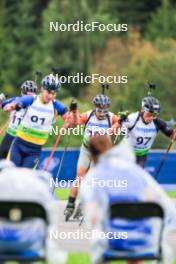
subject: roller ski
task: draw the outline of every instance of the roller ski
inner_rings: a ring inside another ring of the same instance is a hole
[[[75,209],[75,203],[71,202],[73,203],[69,202],[68,203],[64,212],[65,220],[66,222],[69,221],[69,220],[73,214]]]
[[[83,204],[79,203],[73,216],[73,219],[76,220],[81,220],[83,218],[82,205]]]

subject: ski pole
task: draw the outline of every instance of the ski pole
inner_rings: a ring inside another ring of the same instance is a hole
[[[167,158],[169,152],[174,142],[173,138],[169,143],[169,144],[166,151],[163,156],[162,161],[161,159],[160,165],[156,173],[156,175],[155,179],[158,179],[159,176],[162,168]]]
[[[148,96],[152,96],[152,90],[155,90],[156,88],[156,84],[154,82],[148,81]]]
[[[0,136],[2,134],[9,124],[12,119],[12,118],[11,114],[8,119],[5,123],[0,129]]]
[[[106,95],[105,94],[105,90],[108,90],[109,88],[109,84],[101,83],[102,94]]]
[[[70,135],[68,135],[66,144],[64,150],[62,154],[61,159],[58,170],[56,177],[57,182],[59,177],[59,176],[62,166],[62,164],[64,160],[65,154],[67,150],[69,143],[70,139]],[[71,112],[76,113],[77,108],[77,104],[73,99],[70,105],[70,111],[73,111]],[[54,185],[53,192],[54,194],[55,187]]]
[[[54,145],[51,153],[44,168],[44,170],[48,170],[50,164],[52,159],[57,147],[62,135],[62,134],[59,133],[59,134],[56,141]],[[77,108],[77,103],[72,100],[70,107],[70,111],[75,112],[76,112]],[[64,124],[61,129],[61,132],[63,127],[64,129]]]
[[[40,71],[36,71],[35,73],[35,77],[34,80],[36,84],[39,76],[40,78],[42,76],[42,72]]]
[[[44,170],[48,170],[51,162],[54,154],[57,148],[59,142],[61,138],[62,134],[59,133],[59,134],[56,141],[55,142],[54,146],[53,147],[50,155],[48,159],[44,168]],[[61,129],[62,131],[62,128],[65,126],[62,126]]]
[[[56,179],[58,182],[58,180],[62,166],[64,160],[65,154],[67,150],[69,144],[70,138],[70,136],[68,136],[67,139],[67,141],[63,152],[61,158],[59,165],[59,167],[57,173],[55,181]],[[55,184],[54,187],[52,191],[53,194],[55,190]]]

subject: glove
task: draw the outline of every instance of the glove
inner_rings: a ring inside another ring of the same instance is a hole
[[[2,92],[0,95],[0,103],[2,103],[6,98],[4,94]]]
[[[129,111],[125,110],[127,111],[123,111],[119,112],[118,111],[119,123],[121,123],[127,120],[129,113]]]
[[[70,106],[70,111],[76,112],[77,108],[77,102],[73,100],[72,99]]]
[[[170,121],[166,121],[166,123],[169,128],[173,128],[176,124],[176,120],[172,119]]]
[[[18,111],[22,109],[23,108],[23,104],[20,102],[16,104],[15,105],[14,107],[16,111]]]

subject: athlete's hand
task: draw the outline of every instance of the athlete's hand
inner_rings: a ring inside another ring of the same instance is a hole
[[[67,128],[72,128],[76,127],[79,121],[79,114],[78,110],[77,110],[73,112],[71,111],[66,113],[63,118],[64,118],[64,127]]]
[[[118,112],[119,122],[120,123],[121,123],[127,120],[129,113],[129,111],[120,111],[122,112]]]
[[[4,94],[2,92],[0,95],[0,103],[2,103],[6,98]]]
[[[171,134],[171,139],[174,140],[176,140],[176,127],[173,131],[172,136]]]
[[[6,105],[5,106],[3,109],[3,111],[7,112],[11,112],[11,111],[15,110],[15,108],[16,104],[14,103],[10,103]]]
[[[111,135],[116,134],[117,130],[121,127],[121,124],[118,122],[117,122],[111,126],[112,127],[108,129],[108,134]]]

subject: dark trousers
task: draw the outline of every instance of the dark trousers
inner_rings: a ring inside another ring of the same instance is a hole
[[[143,156],[136,156],[136,162],[140,167],[144,168],[145,164],[147,160],[147,155]]]
[[[10,149],[12,143],[15,137],[12,136],[7,133],[6,133],[1,143],[0,148],[0,160],[2,159],[6,159],[7,157],[7,155]]]
[[[17,137],[16,137],[13,142],[12,146],[10,150],[10,159],[17,167],[21,167],[32,168],[36,167],[38,163],[40,154],[41,152],[41,146],[27,142]]]

